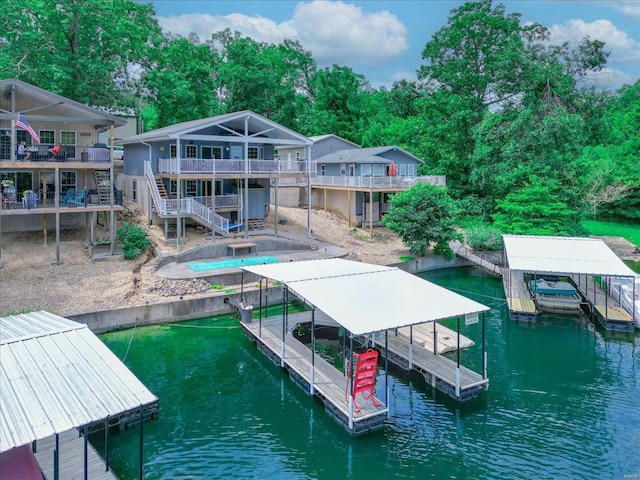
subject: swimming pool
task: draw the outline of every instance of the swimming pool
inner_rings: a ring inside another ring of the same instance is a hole
[[[249,265],[257,265],[269,263],[276,263],[280,261],[278,258],[271,256],[259,256],[257,257],[252,257],[240,259],[232,259],[199,263],[188,263],[187,266],[191,269],[197,272],[209,270],[228,268],[236,268]]]

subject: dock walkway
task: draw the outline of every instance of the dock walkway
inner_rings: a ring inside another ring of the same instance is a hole
[[[606,330],[632,332],[636,329],[633,318],[620,304],[617,299],[607,295],[606,293],[595,280],[592,275],[573,275],[572,280],[581,294],[587,301],[591,308],[590,313],[596,317],[597,319]]]
[[[521,278],[522,272],[508,270],[509,276],[503,275],[503,285],[511,318],[514,320],[534,320],[539,313],[525,281]]]
[[[424,376],[427,383],[457,400],[466,400],[480,396],[488,387],[489,380],[481,375],[461,365],[459,369],[459,385],[457,381],[457,363],[439,354],[435,354],[422,346],[414,344],[411,349],[411,365],[409,361],[409,340],[403,336],[397,335],[388,335],[389,361],[404,370],[415,370]],[[382,349],[384,356],[385,341],[384,336],[377,335],[375,342],[378,347]]]
[[[84,437],[80,436],[77,430],[73,429],[59,435],[59,479],[84,479]],[[37,442],[37,450],[35,456],[46,480],[54,480],[54,461],[55,435]],[[92,445],[88,442],[87,455],[87,477],[92,480],[118,480],[118,478],[111,470],[107,471],[105,462]]]
[[[323,401],[326,411],[347,430],[356,435],[380,428],[384,425],[389,409],[379,400],[380,406],[375,406],[371,399],[365,398],[359,392],[354,399],[360,407],[359,411],[354,407],[350,416],[350,405],[346,393],[347,378],[340,371],[317,354],[315,355],[313,368],[311,350],[292,336],[290,332],[286,333],[283,350],[282,327],[282,317],[270,317],[242,324],[245,334],[256,343],[259,349],[277,365],[286,369],[291,377],[306,393],[317,396]],[[292,321],[290,314],[289,323]]]

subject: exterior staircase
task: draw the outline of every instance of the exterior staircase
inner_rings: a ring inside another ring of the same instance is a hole
[[[166,199],[170,198],[169,197],[167,193],[163,182],[161,178],[157,176],[155,176],[155,181],[158,191],[160,198]]]
[[[99,205],[109,205],[111,200],[112,190],[110,175],[109,170],[94,170],[94,176],[96,184],[98,195]]]

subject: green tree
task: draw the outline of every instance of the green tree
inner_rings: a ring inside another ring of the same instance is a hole
[[[389,213],[383,217],[384,225],[399,235],[402,240],[414,255],[423,255],[434,244],[434,253],[449,258],[453,258],[453,253],[447,243],[456,237],[454,204],[445,187],[423,183],[419,183],[408,190],[399,193],[391,198],[391,207]]]
[[[562,199],[562,190],[552,183],[544,184],[539,178],[532,178],[529,184],[521,189],[507,195],[504,199],[497,202],[496,212],[493,216],[495,228],[505,233],[540,235],[551,235],[568,236],[580,233],[579,218],[576,214]]]
[[[161,31],[155,19],[152,6],[127,0],[94,0],[90,2],[78,0],[3,0],[0,21],[0,78],[17,78],[89,105],[115,105],[134,106],[130,89],[133,74],[132,65],[147,68],[150,51],[162,40]]]
[[[213,74],[219,62],[218,54],[207,45],[201,43],[195,35],[189,38],[178,37],[166,39],[161,48],[156,50],[153,66],[144,73],[143,79],[147,94],[147,102],[151,105],[154,116],[150,117],[150,112],[147,108],[145,116],[152,119],[155,123],[146,127],[155,128],[190,120],[209,117],[224,112],[214,93],[219,86]]]

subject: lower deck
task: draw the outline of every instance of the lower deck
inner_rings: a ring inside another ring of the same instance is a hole
[[[389,354],[389,361],[395,365],[407,371],[414,370],[422,374],[428,384],[448,395],[455,400],[462,401],[478,397],[488,388],[489,380],[481,375],[441,355],[436,354],[420,345],[410,344],[409,339],[400,335],[388,335],[386,341]],[[385,337],[378,335],[375,341],[376,345],[384,352],[385,348]]]
[[[347,376],[317,354],[312,357],[312,351],[299,341],[288,331],[283,335],[283,320],[280,316],[241,323],[245,333],[250,340],[254,341],[260,350],[277,365],[285,369],[293,381],[309,394],[318,397],[323,403],[328,414],[352,434],[357,435],[382,428],[388,415],[388,407],[378,400],[376,406],[371,398],[365,398],[361,392],[356,395],[353,403],[347,394]],[[293,315],[289,315],[289,320],[291,323]]]
[[[79,434],[78,430],[73,429],[58,435],[58,460],[59,470],[57,479],[74,479],[89,478],[93,480],[113,480],[118,478],[107,466],[104,460],[91,444],[87,441],[86,462],[87,477],[84,476],[85,468],[85,438]],[[35,456],[40,466],[45,480],[54,480],[54,452],[56,448],[56,440],[55,435],[42,440],[38,441]]]
[[[503,273],[503,284],[510,316],[513,320],[528,321],[535,320],[539,312],[528,288],[523,278],[521,272],[513,271],[505,269],[506,276]]]
[[[572,280],[583,297],[588,303],[587,313],[594,317],[600,323],[602,327],[609,331],[632,332],[636,329],[633,316],[622,307],[616,298],[609,296],[601,286],[596,281],[594,276],[590,275],[573,275]]]

